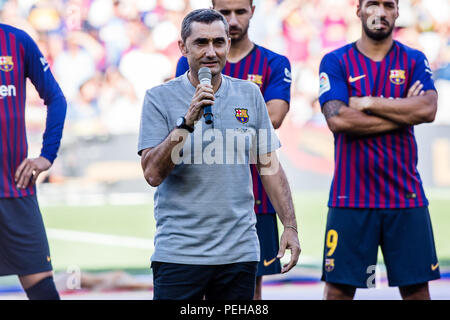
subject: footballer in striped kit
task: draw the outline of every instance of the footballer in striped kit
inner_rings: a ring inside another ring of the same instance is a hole
[[[49,169],[56,157],[60,144],[66,111],[66,100],[59,86],[51,74],[48,64],[39,50],[35,42],[23,31],[4,24],[0,24],[0,156],[1,160],[0,179],[0,275],[18,275],[21,283],[29,299],[60,299],[53,280],[51,260],[47,238],[37,200],[35,182],[40,173]],[[28,149],[25,124],[26,90],[26,78],[29,78],[47,107],[47,119],[40,156],[36,158],[28,158]]]
[[[429,299],[428,282],[440,277],[428,207],[428,203],[417,167],[418,157],[414,126],[434,120],[437,107],[437,95],[428,61],[423,53],[394,40],[392,34],[398,14],[398,2],[394,0],[360,0],[357,13],[362,23],[362,38],[325,55],[320,64],[320,85],[319,100],[330,130],[334,133],[335,145],[335,168],[329,196],[322,280],[326,281],[325,299],[352,299],[356,288],[371,287],[367,281],[371,267],[376,264],[378,247],[381,246],[387,270],[389,286],[398,286],[403,299]]]

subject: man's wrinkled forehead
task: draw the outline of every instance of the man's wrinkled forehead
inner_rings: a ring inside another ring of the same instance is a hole
[[[191,32],[190,36],[185,40],[187,40],[193,43],[201,43],[205,42],[221,40],[226,41],[227,35],[224,24],[220,21],[215,21],[211,23],[193,22],[191,26]]]
[[[214,9],[216,5],[220,2],[220,4],[228,4],[228,1],[230,0],[212,0],[212,5]],[[251,7],[252,5],[253,7],[253,0],[248,0]]]
[[[366,2],[370,1],[370,2],[375,4],[376,3],[380,3],[389,2],[396,3],[398,6],[398,0],[359,0],[359,6],[361,6]]]

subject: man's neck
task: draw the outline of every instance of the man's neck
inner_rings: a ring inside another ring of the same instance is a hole
[[[213,85],[213,89],[214,93],[217,92],[220,87],[222,80],[222,74],[220,73],[212,77],[211,82],[212,87]],[[197,75],[193,75],[195,74],[189,70],[187,75],[190,82],[195,88],[197,87],[199,83],[200,83]]]
[[[251,42],[247,35],[243,39],[238,42],[232,42],[229,53],[227,57],[227,60],[231,63],[235,63],[239,61],[249,54],[253,48],[254,46],[253,42]]]
[[[364,33],[363,33],[362,37],[355,43],[359,51],[369,58],[373,60],[378,62],[383,60],[391,48],[393,43],[393,39],[391,35],[385,39],[380,41],[374,40],[370,38]]]

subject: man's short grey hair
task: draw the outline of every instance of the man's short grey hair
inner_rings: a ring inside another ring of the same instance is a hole
[[[193,22],[197,22],[201,23],[210,24],[215,21],[222,21],[224,25],[227,36],[229,37],[229,27],[228,23],[226,19],[222,14],[215,10],[211,9],[198,9],[189,13],[183,20],[181,28],[181,37],[183,42],[185,42],[187,38],[191,35],[191,26]]]

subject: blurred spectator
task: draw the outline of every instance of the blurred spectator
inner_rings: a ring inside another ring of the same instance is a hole
[[[79,32],[75,32],[67,34],[65,50],[61,52],[58,56],[54,57],[54,63],[52,67],[52,70],[58,80],[61,87],[65,94],[68,101],[72,101],[75,97],[78,90],[82,83],[91,78],[95,74],[96,68],[96,61],[93,53],[88,51],[89,45],[86,43],[92,40],[87,34]]]
[[[101,75],[97,74],[80,85],[77,95],[69,104],[67,114],[68,128],[71,134],[75,135],[77,137],[82,137],[86,139],[90,139],[97,136],[106,134],[106,130],[102,123],[100,110],[98,93],[100,92],[101,80]]]
[[[99,103],[102,116],[102,121],[110,134],[132,134],[137,132],[139,126],[140,112],[142,104],[142,101],[138,99],[135,89],[132,84],[132,83],[125,79],[123,75],[114,67],[110,67],[106,70],[102,85]]]
[[[146,91],[146,90],[162,83],[174,74],[174,67],[166,56],[156,50],[154,43],[152,31],[143,32],[143,38],[136,48],[133,48],[122,56],[119,66],[119,70],[127,80],[131,82],[135,89],[137,97],[142,102]]]

